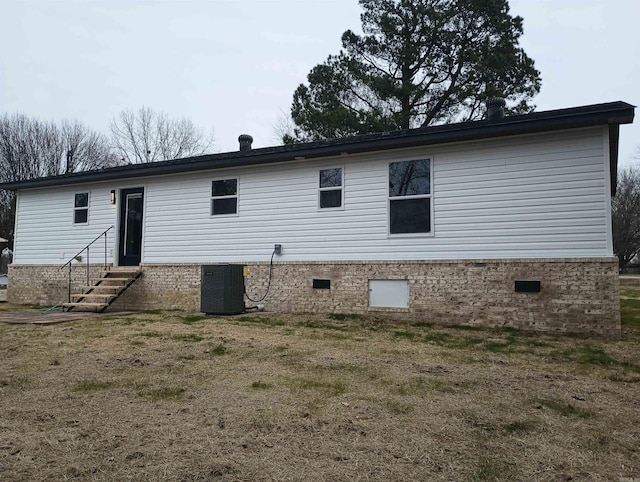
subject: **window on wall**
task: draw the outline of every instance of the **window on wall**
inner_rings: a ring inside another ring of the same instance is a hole
[[[74,224],[84,224],[88,223],[89,199],[89,193],[76,193],[74,197]]]
[[[389,234],[405,234],[428,233],[432,232],[431,205],[432,194],[431,189],[431,159],[394,162],[389,164]]]
[[[237,214],[238,204],[238,178],[234,179],[230,179],[216,180],[212,181],[212,189],[211,212],[212,215],[224,215]]]
[[[341,208],[343,203],[343,168],[332,168],[330,169],[324,169],[319,171],[319,206],[321,209],[336,208]]]

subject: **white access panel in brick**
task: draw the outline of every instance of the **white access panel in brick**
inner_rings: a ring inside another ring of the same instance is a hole
[[[409,308],[409,287],[408,280],[369,280],[369,307]]]

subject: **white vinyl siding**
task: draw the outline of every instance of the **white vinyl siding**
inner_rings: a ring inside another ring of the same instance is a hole
[[[14,264],[63,264],[101,233],[116,222],[116,206],[110,204],[110,187],[94,185],[82,189],[77,186],[63,187],[55,189],[45,189],[29,190],[20,192],[19,214],[16,225],[17,230],[14,254]],[[73,224],[74,194],[91,191],[89,223]],[[90,259],[100,262],[104,261],[104,239],[90,247]],[[107,246],[108,262],[112,261],[111,253],[114,247],[115,229],[111,229],[107,235]]]
[[[195,263],[268,261],[275,243],[284,245],[282,261],[331,260],[406,260],[593,257],[612,256],[608,240],[608,158],[603,127],[440,146],[434,146],[318,160],[303,160],[279,164],[147,178],[142,182],[128,181],[129,185],[145,185],[145,202],[143,263]],[[21,191],[16,260],[18,264],[59,262],[58,253],[80,247],[116,221],[116,209],[109,204],[109,190],[124,187],[117,181],[92,185],[91,226],[82,226],[88,236],[78,236],[63,220],[68,218],[68,193],[81,192],[81,187]],[[392,161],[432,158],[432,236],[417,237],[388,236],[388,165]],[[211,216],[211,179],[241,178],[242,195],[238,197],[238,216]],[[335,167],[338,161],[343,167],[343,210],[318,210],[318,171]]]

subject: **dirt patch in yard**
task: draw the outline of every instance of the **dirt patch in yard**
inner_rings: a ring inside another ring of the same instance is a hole
[[[0,325],[0,480],[482,480],[615,480],[640,476],[640,360],[640,291],[626,290],[622,301],[624,321],[622,340],[527,334],[509,331],[438,327],[427,323],[401,324],[385,319],[355,316],[290,316],[259,314],[231,317],[209,317],[180,312],[151,312],[113,316],[50,326]]]

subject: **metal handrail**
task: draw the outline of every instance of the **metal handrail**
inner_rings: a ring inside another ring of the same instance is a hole
[[[107,269],[107,233],[116,226],[112,225],[90,242],[75,255],[68,260],[60,269],[64,269],[67,265],[69,267],[68,276],[68,302],[71,303],[71,282],[72,262],[76,259],[86,250],[87,254],[86,259],[86,273],[87,287],[89,283],[90,276],[89,271],[90,247],[104,235],[104,268]]]

